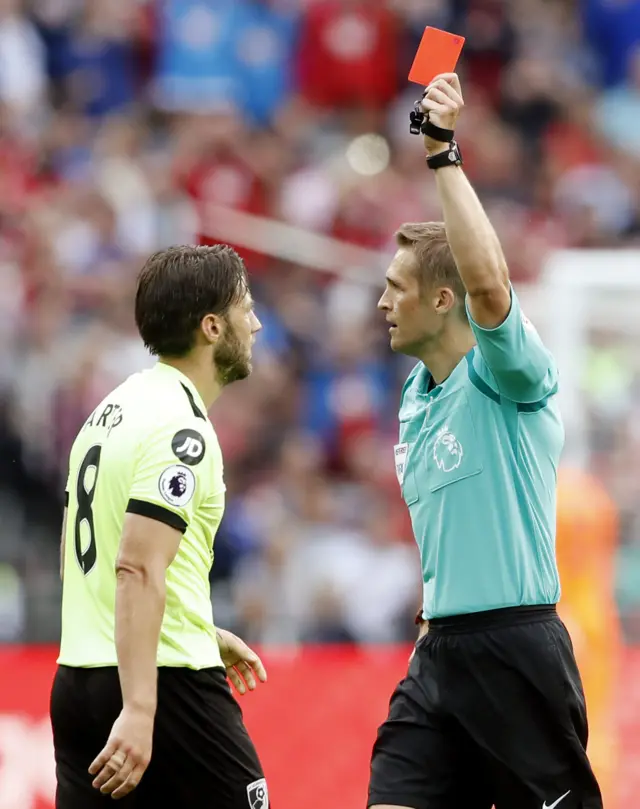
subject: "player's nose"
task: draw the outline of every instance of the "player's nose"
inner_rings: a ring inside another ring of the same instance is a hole
[[[262,325],[258,317],[252,311],[251,329],[251,333],[254,334],[262,329]]]

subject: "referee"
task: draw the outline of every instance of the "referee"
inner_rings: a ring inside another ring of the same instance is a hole
[[[569,636],[555,609],[561,592],[555,558],[556,475],[564,437],[556,400],[558,373],[553,359],[524,315],[511,285],[499,240],[461,168],[462,158],[452,135],[463,103],[458,76],[444,73],[433,81],[420,101],[428,167],[434,170],[445,223],[404,224],[396,234],[398,249],[386,275],[386,288],[378,304],[390,325],[391,349],[419,359],[402,390],[399,441],[395,448],[395,467],[420,551],[424,586],[420,635],[406,675],[391,697],[388,717],[379,730],[372,756],[368,806],[383,809],[603,809],[601,794],[586,754],[587,724],[584,695]]]
[[[110,798],[123,798],[123,806],[145,809],[215,806],[219,809],[268,809],[267,787],[261,766],[226,677],[243,693],[267,678],[260,660],[239,638],[213,626],[209,580],[215,535],[223,514],[225,491],[220,446],[206,412],[227,384],[247,377],[251,370],[251,346],[260,324],[254,313],[244,263],[230,247],[218,245],[211,247],[174,247],[151,256],[139,276],[135,306],[136,323],[144,343],[160,359],[153,369],[132,376],[106,397],[85,422],[71,449],[62,540],[61,571],[63,582],[61,650],[51,696],[51,710],[57,776],[56,809],[91,809],[108,805]]]

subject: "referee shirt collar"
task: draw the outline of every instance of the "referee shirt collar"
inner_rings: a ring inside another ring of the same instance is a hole
[[[423,388],[418,392],[418,396],[430,398],[437,396],[446,385],[456,377],[460,370],[465,364],[465,360],[468,362],[473,355],[476,346],[473,346],[467,354],[462,357],[457,365],[452,370],[448,377],[438,384],[436,384],[429,390],[430,385],[431,373],[425,364],[422,369],[424,375]]]
[[[196,387],[190,379],[180,371],[174,367],[158,360],[154,369],[156,373],[170,377],[180,382],[191,403],[195,415],[206,420],[207,418],[207,409]]]

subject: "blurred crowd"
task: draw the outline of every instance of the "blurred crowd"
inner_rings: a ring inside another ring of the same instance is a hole
[[[383,264],[368,267],[371,283],[362,284],[329,271],[311,236],[320,233],[385,255],[392,247],[394,229],[402,222],[439,218],[439,209],[418,139],[408,135],[408,113],[420,90],[405,79],[425,24],[445,28],[467,37],[460,68],[466,105],[458,132],[467,170],[502,238],[514,282],[534,283],[547,253],[561,247],[640,246],[640,2],[634,0],[91,0],[0,0],[0,594],[0,638],[54,639],[57,631],[57,545],[67,454],[76,431],[97,402],[127,375],[152,363],[137,338],[131,304],[136,272],[148,253],[173,243],[231,241],[247,261],[263,327],[252,379],[227,390],[211,414],[227,460],[228,510],[217,542],[213,581],[216,620],[258,641],[383,641],[413,637],[412,617],[421,595],[417,554],[391,462],[399,388],[411,364],[391,356],[375,305]],[[256,236],[279,231],[251,227],[257,221],[282,222],[297,228],[295,256],[284,239]],[[228,211],[242,215],[231,231]]]

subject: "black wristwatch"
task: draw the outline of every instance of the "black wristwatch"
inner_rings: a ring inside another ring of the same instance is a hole
[[[460,166],[463,162],[462,154],[460,148],[455,140],[450,140],[448,151],[444,151],[432,156],[427,156],[426,161],[427,165],[430,169],[435,170],[450,166]]]

